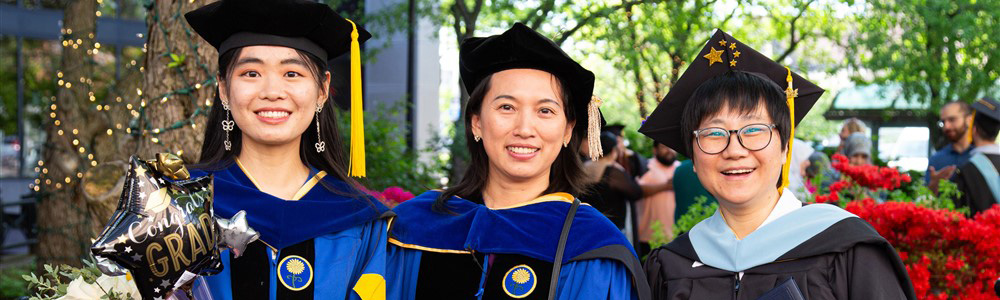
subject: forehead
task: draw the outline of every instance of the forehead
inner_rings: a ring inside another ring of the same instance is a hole
[[[503,94],[513,96],[516,98],[524,97],[529,98],[549,98],[561,102],[561,87],[559,82],[553,74],[545,71],[533,69],[509,69],[494,73],[491,78],[489,94]]]
[[[946,115],[950,116],[960,114],[961,110],[959,105],[954,103],[950,103],[948,104],[947,104],[941,108],[941,114],[942,116]]]
[[[241,50],[239,58],[254,57],[262,60],[277,59],[298,58],[300,57],[296,50],[292,48],[282,46],[260,45],[246,46]]]
[[[726,102],[717,112],[710,112],[703,117],[700,124],[705,125],[711,124],[715,125],[736,124],[751,122],[756,122],[771,123],[772,121],[763,99],[757,103],[756,107],[745,111],[734,108]]]

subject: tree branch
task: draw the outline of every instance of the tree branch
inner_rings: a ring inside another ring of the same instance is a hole
[[[816,0],[811,0],[806,3],[795,17],[791,21],[789,46],[775,61],[780,63],[796,49],[798,45],[808,34],[804,32],[797,40],[795,35],[796,27],[796,23],[804,14],[808,9],[809,5]]]
[[[532,29],[537,30],[538,28],[551,12],[553,9],[555,4],[555,0],[545,0],[540,7],[538,12],[537,10],[534,15],[526,17],[522,22]]]
[[[628,6],[649,2],[648,0],[637,0],[633,1],[626,1],[616,5],[600,9],[578,20],[577,24],[569,30],[562,32],[556,40],[556,44],[560,45],[564,42],[577,31],[588,24],[592,20],[599,17],[605,17],[616,11],[624,8]],[[662,1],[653,1],[657,3]]]

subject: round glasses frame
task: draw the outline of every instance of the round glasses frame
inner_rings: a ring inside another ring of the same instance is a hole
[[[759,123],[755,124],[750,124],[735,130],[729,130],[719,127],[714,127],[699,129],[693,131],[698,148],[704,153],[711,155],[718,154],[726,150],[731,143],[731,135],[736,134],[739,144],[746,149],[750,151],[758,151],[768,147],[773,137],[773,130],[776,126],[776,124],[766,124]],[[716,152],[709,152],[704,149],[701,144],[700,137],[701,133],[709,130],[720,130],[725,133],[726,146]],[[744,131],[755,126],[763,126],[768,128],[768,142],[756,149],[752,149],[746,146],[743,141],[743,135]]]

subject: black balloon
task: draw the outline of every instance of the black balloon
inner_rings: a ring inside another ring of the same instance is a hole
[[[91,251],[97,257],[103,257],[131,272],[143,299],[164,299],[175,289],[198,275],[212,274],[221,270],[218,231],[212,208],[212,178],[208,176],[191,179],[178,178],[176,170],[166,164],[177,162],[161,154],[156,162],[148,163],[133,156],[130,160],[130,166],[119,205],[105,229],[92,246]],[[164,173],[173,175],[177,181],[170,181]]]

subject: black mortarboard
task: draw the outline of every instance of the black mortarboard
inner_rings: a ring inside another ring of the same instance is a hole
[[[790,110],[794,119],[790,136],[794,136],[794,126],[802,120],[822,94],[824,90],[783,66],[744,44],[721,30],[717,30],[663,99],[641,126],[638,131],[690,158],[683,136],[693,134],[681,131],[681,118],[687,104],[697,104],[699,99],[691,99],[692,94],[706,81],[732,71],[740,71],[757,74],[774,82],[779,86],[786,89]],[[788,156],[792,153],[791,148],[792,144],[789,140]],[[782,174],[787,174],[787,163]],[[783,175],[783,182],[787,182],[787,176]]]
[[[371,38],[371,34],[351,21],[342,17],[336,13],[326,4],[304,0],[223,0],[209,4],[185,14],[185,18],[191,26],[201,37],[218,50],[220,55],[232,49],[248,46],[261,45],[283,46],[300,50],[312,54],[326,62],[346,53],[350,53],[350,105],[351,113],[350,176],[365,177],[365,156],[364,152],[362,92],[360,53],[360,43]]]
[[[975,118],[986,117],[995,120],[1000,121],[1000,103],[994,99],[988,98],[982,98],[975,101],[971,106],[976,112]]]
[[[350,51],[351,34],[353,29],[352,22],[340,16],[327,5],[313,1],[299,0],[223,0],[209,4],[185,14],[187,21],[198,34],[221,53],[239,47],[255,45],[269,45],[284,46],[305,51],[327,61]],[[358,41],[363,42],[371,37],[370,33],[358,26]]]
[[[623,132],[623,131],[626,126],[621,124],[609,124],[605,126],[604,127],[603,131],[607,131],[612,133],[617,136],[622,136]]]
[[[466,90],[471,93],[480,82],[489,75],[503,70],[523,68],[541,70],[552,74],[559,78],[563,88],[569,91],[577,120],[575,128],[586,135],[592,159],[600,156],[599,130],[604,121],[597,107],[602,102],[593,95],[595,75],[572,59],[552,41],[521,23],[515,23],[513,27],[501,34],[487,37],[475,37],[464,40],[460,48],[460,73]]]

